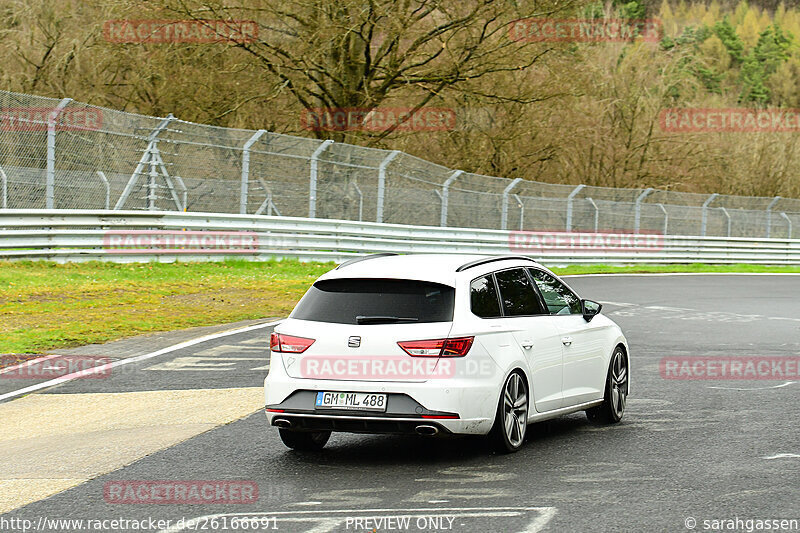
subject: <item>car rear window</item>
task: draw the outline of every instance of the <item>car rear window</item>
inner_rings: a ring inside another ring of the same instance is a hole
[[[375,317],[374,323],[393,323],[388,317],[396,317],[402,319],[396,323],[448,322],[453,320],[454,300],[454,288],[436,283],[412,280],[384,279],[335,279],[316,281],[289,317],[297,319],[332,323],[351,324],[365,323],[363,317]],[[379,319],[387,316],[387,320]],[[357,317],[362,317],[360,323]]]

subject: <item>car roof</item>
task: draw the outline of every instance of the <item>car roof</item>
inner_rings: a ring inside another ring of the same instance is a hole
[[[501,267],[503,262],[520,262],[525,261],[518,257],[506,256],[451,254],[410,254],[406,255],[380,255],[364,257],[349,264],[345,263],[324,275],[319,279],[366,278],[410,279],[439,283],[450,286],[455,286],[457,277],[463,274],[476,276],[488,271],[496,270]],[[492,260],[484,264],[479,264],[461,273],[457,272],[459,268],[469,263],[478,262],[484,260]],[[536,264],[528,259],[530,265]]]

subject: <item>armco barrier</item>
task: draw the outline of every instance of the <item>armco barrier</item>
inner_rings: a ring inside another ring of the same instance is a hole
[[[212,260],[235,257],[257,260],[273,258],[297,258],[303,260],[341,261],[359,255],[382,252],[414,253],[519,254],[531,256],[546,264],[613,264],[738,263],[800,265],[800,239],[768,239],[666,236],[651,234],[601,233],[521,232],[372,223],[336,220],[248,215],[138,211],[60,210],[0,210],[0,260],[20,260],[43,259],[61,262],[97,260],[123,262],[194,260]]]

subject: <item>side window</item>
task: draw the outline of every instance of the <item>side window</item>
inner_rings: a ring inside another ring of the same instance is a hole
[[[531,275],[535,281],[541,293],[550,314],[558,315],[571,314],[581,314],[582,312],[580,299],[569,289],[562,283],[551,275],[537,269],[528,269]]]
[[[519,316],[543,314],[540,303],[534,288],[525,272],[523,268],[516,268],[495,273],[496,278],[504,310],[505,316]]]
[[[470,286],[471,309],[474,314],[482,318],[489,318],[500,317],[501,313],[497,293],[494,282],[490,276],[486,276],[473,280]]]

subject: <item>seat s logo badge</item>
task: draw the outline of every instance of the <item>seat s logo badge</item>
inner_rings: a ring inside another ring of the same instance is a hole
[[[361,337],[359,336],[350,336],[348,340],[348,347],[352,348],[356,348],[360,347],[361,343]]]

